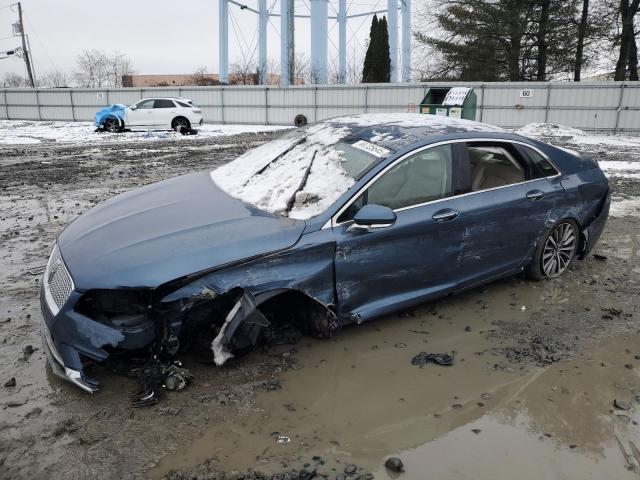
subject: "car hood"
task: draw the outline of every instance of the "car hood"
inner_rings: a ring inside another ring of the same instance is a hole
[[[136,189],[113,198],[95,207],[78,218],[59,235],[58,242],[61,254],[74,281],[76,290],[125,288],[140,287],[153,288],[180,277],[290,247],[299,239],[305,226],[304,222],[266,213],[227,195],[212,182],[208,171],[174,178]]]

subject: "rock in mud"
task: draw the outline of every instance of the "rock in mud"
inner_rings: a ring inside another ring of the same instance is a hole
[[[615,399],[614,402],[614,407],[621,410],[625,410],[626,411],[631,409],[630,401],[629,403],[628,401],[621,399]]]
[[[16,386],[16,379],[13,377],[4,383],[4,388],[11,388]]]
[[[348,464],[344,469],[344,473],[348,475],[354,474],[357,470],[357,466],[352,464]]]
[[[384,465],[388,470],[393,472],[400,473],[404,471],[404,466],[402,460],[396,457],[391,457],[386,460]]]
[[[29,356],[33,354],[35,350],[33,346],[31,345],[27,345],[23,348],[23,352],[25,356]]]

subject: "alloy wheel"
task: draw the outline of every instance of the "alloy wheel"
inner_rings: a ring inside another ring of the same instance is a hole
[[[541,260],[543,273],[548,277],[556,277],[562,274],[567,268],[571,262],[576,251],[577,243],[577,237],[575,228],[570,222],[564,222],[557,225],[548,237],[545,243]]]

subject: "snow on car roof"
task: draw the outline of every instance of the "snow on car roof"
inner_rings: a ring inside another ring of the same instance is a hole
[[[408,145],[431,136],[467,132],[505,132],[498,127],[470,121],[422,114],[404,113],[385,113],[381,114],[366,114],[332,118],[289,133],[282,138],[271,141],[247,152],[233,161],[211,172],[212,180],[223,190],[232,196],[266,211],[298,219],[308,219],[323,212],[355,183],[360,174],[384,158]]]

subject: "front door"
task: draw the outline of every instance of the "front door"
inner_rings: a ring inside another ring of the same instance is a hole
[[[449,144],[424,149],[396,162],[386,169],[339,215],[333,228],[337,243],[335,262],[336,288],[340,314],[354,316],[357,322],[421,302],[445,291],[454,289],[459,268],[463,232],[459,224],[464,216],[463,207],[464,197],[452,197],[454,190],[453,146]],[[386,227],[365,230],[353,227],[353,215],[365,204],[383,205],[393,209],[397,216],[395,223]]]
[[[135,109],[131,108],[127,108],[126,111],[125,126],[128,128],[150,128],[154,125],[153,121],[154,105],[154,99],[140,101],[135,105]]]

